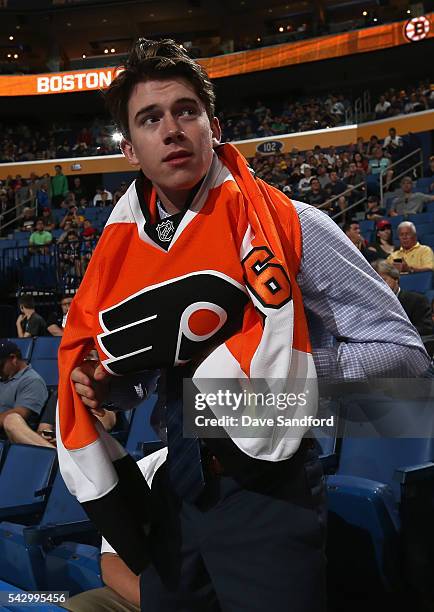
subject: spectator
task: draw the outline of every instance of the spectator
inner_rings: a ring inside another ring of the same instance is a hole
[[[326,184],[325,188],[325,192],[330,196],[339,196],[346,192],[348,188],[344,182],[338,178],[338,173],[333,169],[329,174],[330,182]]]
[[[48,231],[51,232],[55,227],[56,223],[50,207],[44,207],[42,210],[42,219],[44,224],[44,228]]]
[[[343,181],[348,185],[354,187],[365,181],[365,174],[363,170],[357,167],[356,163],[354,161],[349,163],[348,169],[345,173]],[[359,186],[359,190],[364,191],[364,186],[360,187]]]
[[[428,177],[434,177],[434,155],[431,155],[429,158],[429,162],[427,167],[425,170],[425,176]]]
[[[81,262],[79,238],[77,233],[73,228],[67,232],[66,238],[59,247],[59,256],[62,274],[72,277],[81,278]]]
[[[378,196],[372,195],[367,198],[367,210],[365,214],[365,220],[376,220],[381,218],[386,215],[386,210],[379,205],[379,200]]]
[[[29,232],[33,231],[35,224],[35,208],[25,207],[23,210],[21,229],[23,231],[29,231]]]
[[[18,305],[20,312],[16,322],[17,333],[18,337],[23,338],[30,337],[45,336],[47,329],[45,320],[36,312],[34,300],[33,296],[29,295],[23,295],[18,298]]]
[[[112,193],[100,186],[96,188],[96,194],[93,199],[93,206],[101,206],[103,201],[104,202],[109,203],[111,204],[113,200]],[[106,193],[105,199],[103,200],[102,194]]]
[[[373,152],[373,158],[369,159],[368,166],[368,173],[369,173],[375,176],[379,175],[384,172],[386,172],[391,163],[390,159],[384,156],[382,147],[378,145]]]
[[[84,197],[87,201],[87,193],[85,189],[82,184],[81,179],[79,176],[75,176],[73,180],[73,186],[72,190],[71,190],[75,197],[75,202],[80,202]]]
[[[421,294],[415,292],[402,290],[399,285],[400,274],[396,268],[388,262],[378,260],[372,263],[374,268],[397,296],[399,301],[411,322],[415,327],[421,336],[431,335],[433,332],[433,326],[430,305],[426,297]]]
[[[388,257],[395,249],[393,240],[392,227],[388,220],[379,220],[376,225],[376,230],[374,242],[369,246],[369,250],[375,253],[377,259],[387,259]]]
[[[361,236],[360,226],[357,221],[351,220],[343,225],[343,230],[346,235],[365,258],[369,260],[371,259],[371,255],[368,250],[366,240]]]
[[[401,246],[387,257],[387,261],[392,264],[402,273],[407,273],[427,271],[434,271],[434,254],[432,250],[429,246],[420,244],[417,239],[417,234],[415,225],[407,220],[398,225],[397,231]]]
[[[61,313],[55,312],[50,314],[47,320],[47,331],[53,336],[62,336],[66,323],[67,317],[72,300],[72,296],[68,295],[64,295],[60,301]]]
[[[48,192],[48,188],[45,182],[44,182],[42,183],[41,183],[36,193],[36,199],[37,205],[39,209],[42,208],[49,207],[50,201],[50,197]]]
[[[52,206],[55,208],[59,208],[66,195],[68,192],[68,184],[66,176],[63,174],[61,165],[55,165],[55,175],[51,179],[51,196]]]
[[[310,191],[310,185],[312,178],[312,171],[311,169],[308,165],[304,170],[304,174],[303,178],[299,181],[298,185],[298,189],[301,193],[305,193],[309,191]]]
[[[425,203],[434,201],[434,197],[420,192],[413,192],[413,182],[411,176],[405,176],[401,181],[401,191],[393,200],[389,214],[392,216],[403,214],[413,214],[422,212]]]
[[[83,225],[85,219],[83,215],[79,214],[79,208],[74,204],[70,206],[68,211],[60,222],[59,227],[63,229],[68,222],[70,222],[72,227],[78,229]]]
[[[116,205],[116,204],[121,197],[126,193],[128,186],[126,182],[122,181],[119,188],[115,191],[113,199],[113,204]]]
[[[376,105],[374,110],[375,112],[375,118],[378,119],[382,119],[388,116],[390,107],[391,107],[391,103],[387,100],[386,99],[384,95],[381,95],[379,101]]]
[[[324,189],[326,185],[330,182],[330,178],[326,170],[326,168],[323,164],[319,164],[317,167],[317,178],[320,183],[321,187],[321,189]]]
[[[396,130],[393,126],[389,130],[389,134],[384,140],[383,145],[383,149],[387,151],[390,155],[393,162],[395,162],[401,156],[403,148],[403,141],[401,137],[397,135]]]
[[[321,187],[320,182],[316,176],[311,179],[311,188],[309,192],[302,197],[302,200],[311,205],[317,207],[323,204],[326,200],[326,196],[324,191]]]
[[[34,427],[46,402],[48,395],[46,384],[40,376],[23,359],[20,351],[16,344],[8,340],[0,340],[0,437],[5,435],[5,421],[9,417],[19,420]]]
[[[56,445],[55,431],[56,429],[56,417],[57,391],[54,391],[50,397],[45,407],[42,412],[39,422],[35,430],[23,417],[16,413],[8,414],[4,420],[4,430],[9,440],[14,443],[25,444],[30,444],[38,446],[52,447]],[[106,431],[110,431],[114,426],[116,422],[116,414],[106,410],[103,417],[97,416]]]
[[[29,253],[36,253],[38,252],[43,253],[48,253],[49,251],[48,247],[51,245],[53,238],[51,233],[44,228],[44,223],[43,219],[37,219],[35,226],[35,231],[30,235],[29,242]]]

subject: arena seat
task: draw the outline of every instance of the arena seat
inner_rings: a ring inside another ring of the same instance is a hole
[[[417,233],[419,241],[423,244],[423,236],[426,235],[433,234],[434,232],[434,223],[428,223],[416,224]]]
[[[425,204],[425,210],[428,212],[434,213],[434,202],[429,202]],[[433,180],[434,182],[434,179]]]
[[[430,186],[434,181],[434,177],[423,177],[425,178],[421,178],[417,179],[415,187],[415,192],[429,193],[429,190]]]
[[[16,246],[16,239],[1,239],[0,242],[0,250],[2,250],[8,248],[12,248]]]
[[[22,358],[29,363],[31,358],[34,342],[33,338],[10,338],[11,341],[17,345],[21,352]]]
[[[430,291],[425,292],[425,295],[429,303],[431,304],[434,299],[434,289],[428,290]]]
[[[434,221],[434,216],[432,212],[423,212],[419,213],[415,213],[408,215],[408,220],[412,222],[417,226],[420,224],[424,224],[431,223]]]
[[[32,358],[37,359],[57,359],[58,350],[60,345],[61,337],[54,337],[48,336],[46,337],[37,337],[35,340],[33,349]]]
[[[90,534],[93,541],[96,531],[79,503],[67,490],[59,470],[54,480],[45,510],[40,523],[29,527],[21,524],[6,522],[0,523],[0,578],[7,580],[13,580],[20,587],[29,590],[35,589],[64,590],[67,584],[69,591],[69,584],[65,577],[66,568],[62,568],[63,583],[56,581],[55,576],[48,572],[46,563],[48,555],[56,553],[55,542],[61,542],[65,539],[83,538],[84,534]],[[61,570],[60,563],[63,553],[58,553],[56,565],[57,576]],[[88,587],[86,582],[80,590]],[[57,546],[65,546],[64,542]]]
[[[379,579],[388,588],[395,586],[402,580],[411,580],[414,575],[422,576],[433,569],[429,551],[434,535],[434,526],[431,519],[432,514],[434,483],[434,418],[427,394],[418,398],[406,381],[407,388],[396,388],[392,396],[376,393],[354,395],[343,401],[345,423],[337,473],[327,477],[327,492],[329,509],[335,516],[334,523],[339,525],[339,539],[332,531],[330,537],[338,548],[354,535],[364,542],[365,550],[370,551],[371,557],[364,560],[371,565],[374,557]],[[419,544],[418,555],[413,555],[413,541]],[[431,385],[431,379],[425,383]]]
[[[359,221],[359,224],[362,235],[366,232],[371,232],[374,230],[375,226],[375,221],[373,220],[361,220],[363,221]]]
[[[396,231],[396,229],[401,222],[405,220],[405,216],[403,215],[396,215],[398,216],[391,217],[387,220],[389,220],[393,230]]]
[[[140,403],[135,409],[132,414],[130,427],[125,448],[134,459],[138,460],[164,446],[164,444],[158,436],[151,424],[151,419],[152,413],[157,403],[158,398],[157,394],[153,394],[148,398]]]
[[[42,377],[46,381],[47,386],[52,387],[58,385],[58,371],[57,354],[61,339],[61,337],[38,337],[35,341],[31,361],[32,366]]]
[[[7,455],[0,474],[0,520],[24,520],[29,524],[33,523],[43,511],[47,498],[48,488],[51,483],[57,461],[57,454],[55,449],[22,444],[11,444],[8,450]]]
[[[429,247],[434,250],[434,233],[430,234],[428,234],[423,236],[423,244],[427,246],[431,246]]]
[[[402,274],[400,277],[400,285],[402,289],[415,292],[424,293],[432,288],[432,280],[433,272],[418,272],[411,274]]]

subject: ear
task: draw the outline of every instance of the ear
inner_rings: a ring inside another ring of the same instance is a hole
[[[131,142],[123,138],[121,142],[120,143],[120,147],[122,151],[122,152],[130,164],[135,166],[139,166],[141,164],[135,154],[134,148]]]
[[[212,142],[213,146],[214,147],[218,146],[221,142],[222,133],[218,118],[214,117],[211,123]]]

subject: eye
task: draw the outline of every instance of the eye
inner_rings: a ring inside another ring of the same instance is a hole
[[[142,125],[151,125],[159,120],[159,117],[156,115],[147,115],[143,117],[140,123]]]

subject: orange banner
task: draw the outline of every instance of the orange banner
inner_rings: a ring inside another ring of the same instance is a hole
[[[207,71],[211,79],[214,79],[316,61],[379,50],[405,44],[416,44],[420,40],[434,37],[434,13],[400,22],[378,26],[340,34],[327,36],[231,54],[198,60]],[[18,96],[52,94],[95,90],[107,88],[122,68],[104,68],[68,72],[31,75],[0,76],[0,96]]]

